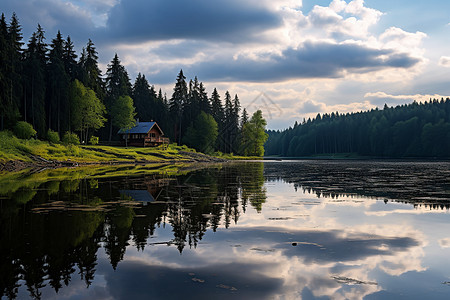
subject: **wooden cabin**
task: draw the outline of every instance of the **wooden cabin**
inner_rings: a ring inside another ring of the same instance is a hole
[[[121,140],[124,146],[128,135],[128,140],[127,142],[129,146],[145,147],[152,146],[157,146],[165,144],[169,144],[169,139],[165,137],[163,132],[156,122],[141,122],[140,123],[138,119],[135,126],[130,129],[120,129],[118,133],[121,137]]]

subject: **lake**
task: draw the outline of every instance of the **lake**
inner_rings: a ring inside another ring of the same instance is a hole
[[[39,170],[0,174],[0,289],[2,298],[35,299],[450,299],[450,162],[369,161],[291,161],[237,162],[208,165],[154,165],[83,167],[72,169]]]

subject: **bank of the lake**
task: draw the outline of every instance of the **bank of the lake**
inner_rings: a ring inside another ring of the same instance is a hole
[[[28,168],[46,168],[71,167],[83,165],[102,164],[132,164],[175,163],[220,162],[232,159],[248,159],[245,157],[235,157],[231,155],[222,155],[212,156],[197,152],[194,150],[185,146],[177,146],[173,144],[162,147],[153,147],[149,148],[135,147],[106,146],[102,145],[73,145],[55,144],[34,139],[26,140],[19,139],[4,132],[0,132],[0,171],[16,171]]]

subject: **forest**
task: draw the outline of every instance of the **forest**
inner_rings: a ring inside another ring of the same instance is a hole
[[[132,128],[137,118],[141,121],[156,121],[170,140],[179,144],[184,144],[206,153],[218,152],[260,156],[264,153],[263,145],[267,138],[265,131],[266,122],[259,110],[250,117],[244,107],[242,111],[238,95],[232,97],[228,90],[224,93],[223,103],[219,93],[215,88],[209,97],[204,86],[196,77],[188,81],[181,70],[176,78],[176,82],[170,99],[161,89],[157,89],[149,83],[144,74],[139,73],[132,85],[127,71],[116,53],[103,76],[98,63],[99,54],[90,38],[78,56],[70,36],[64,37],[60,32],[47,44],[44,29],[39,25],[26,44],[23,41],[22,28],[15,12],[8,23],[4,14],[0,17],[0,130],[12,130],[18,137],[25,138],[35,137],[54,142],[62,141],[82,144],[113,141],[119,139],[117,132],[120,128]]]
[[[410,104],[401,105],[389,108],[386,104],[383,109],[373,109],[369,111],[343,114],[335,113],[318,115],[312,119],[305,120],[300,124],[296,122],[294,126],[282,131],[268,131],[269,137],[265,145],[266,155],[275,155],[287,157],[301,157],[342,154],[355,154],[361,156],[399,158],[448,158],[450,154],[450,98],[444,99],[432,99],[423,103],[414,102]]]

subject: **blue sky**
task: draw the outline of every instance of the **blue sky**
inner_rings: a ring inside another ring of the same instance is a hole
[[[48,43],[60,29],[64,36],[71,35],[79,52],[90,37],[99,50],[101,67],[104,71],[116,52],[134,80],[138,72],[144,73],[150,82],[170,96],[177,73],[182,68],[189,79],[198,76],[210,92],[216,87],[222,95],[228,90],[233,94],[238,94],[243,106],[253,110],[261,107],[271,129],[283,129],[304,118],[331,111],[348,112],[366,110],[387,105],[395,105],[450,95],[450,2],[434,0],[423,1],[353,0],[251,0],[245,1],[228,0],[1,0],[0,9],[9,20],[12,12],[16,12],[23,27],[24,41],[28,40],[39,22],[45,30]]]

